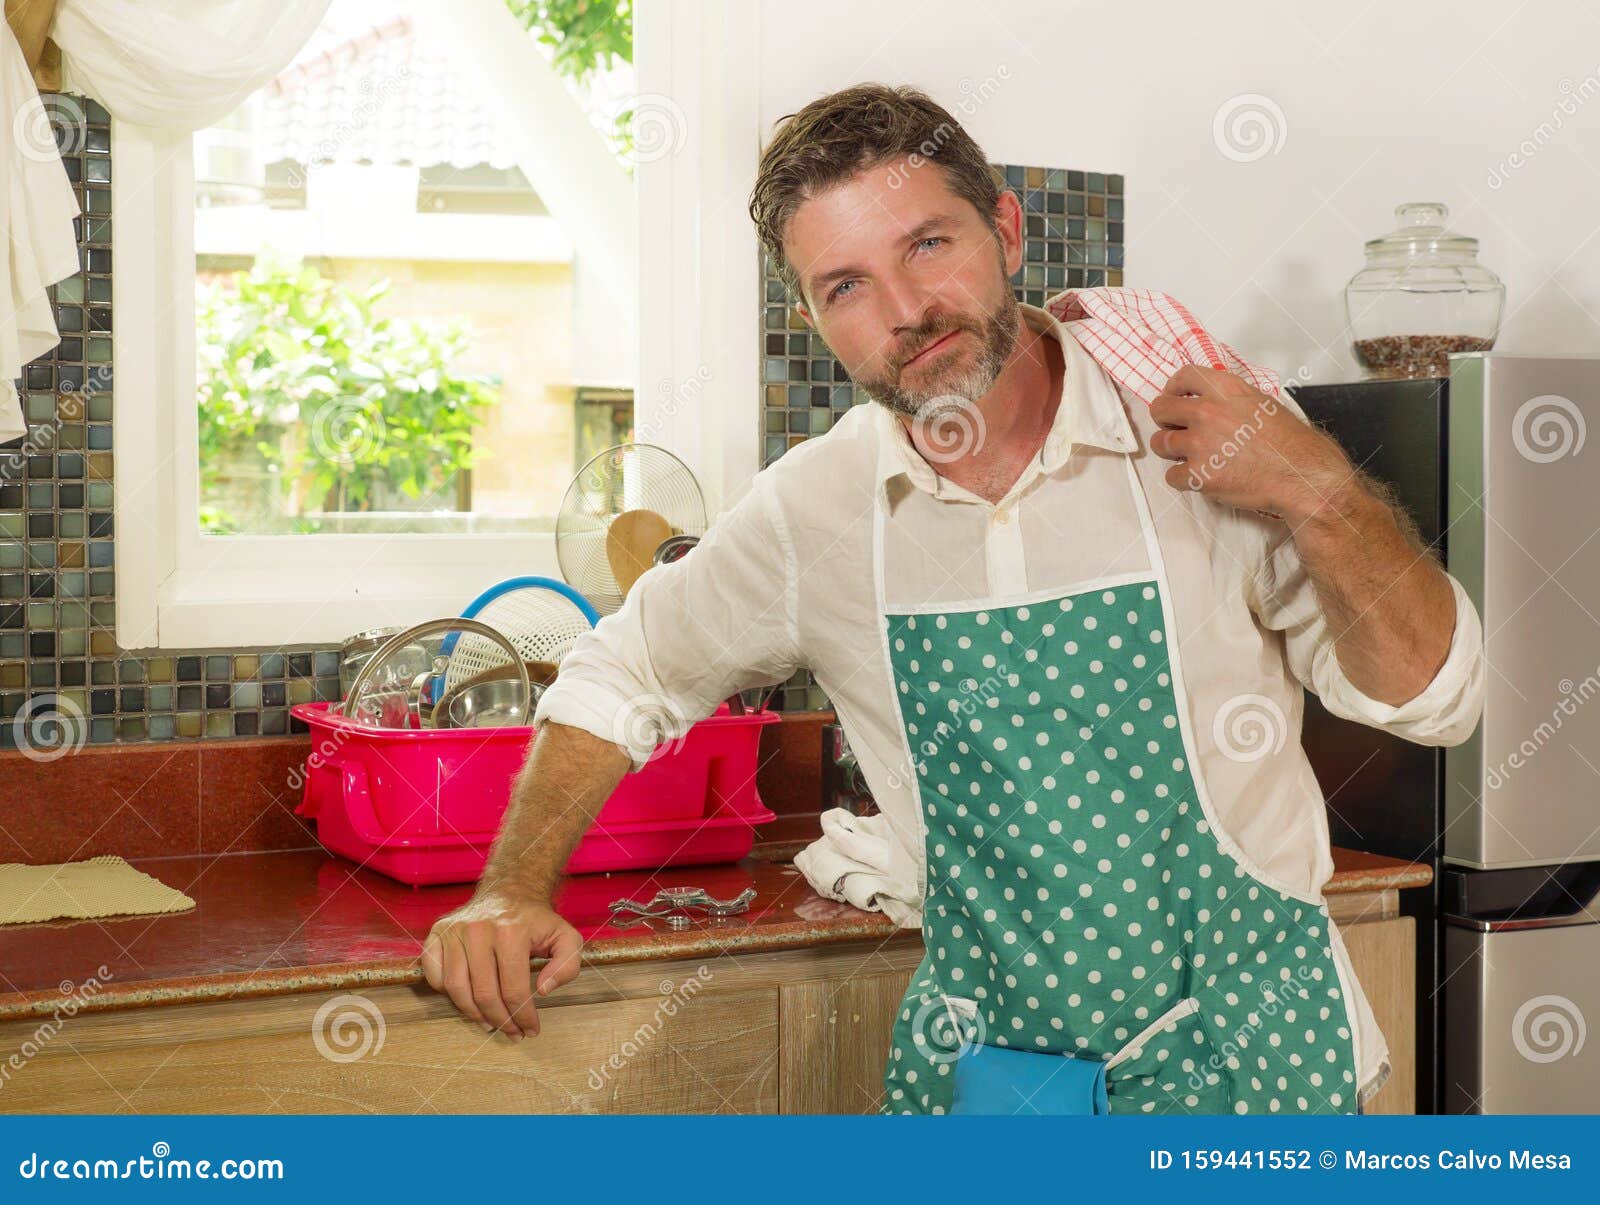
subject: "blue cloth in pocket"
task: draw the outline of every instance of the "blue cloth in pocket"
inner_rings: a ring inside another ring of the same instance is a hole
[[[1023,1051],[973,1042],[954,1063],[952,1113],[1000,1115],[1083,1115],[1108,1114],[1105,1061],[1082,1059],[1067,1055]]]

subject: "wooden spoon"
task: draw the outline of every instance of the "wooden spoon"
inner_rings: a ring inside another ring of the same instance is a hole
[[[655,550],[674,533],[664,516],[646,509],[633,509],[617,515],[607,531],[606,544],[607,558],[624,600],[640,576],[653,565]]]

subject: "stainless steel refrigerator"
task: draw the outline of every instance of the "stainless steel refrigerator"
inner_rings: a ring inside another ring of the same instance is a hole
[[[1600,1020],[1600,356],[1528,357],[1490,353],[1452,357],[1449,379],[1303,386],[1292,392],[1309,417],[1333,432],[1364,469],[1389,483],[1479,608],[1489,669],[1483,719],[1467,743],[1445,750],[1421,747],[1331,716],[1309,694],[1303,741],[1324,790],[1335,844],[1431,863],[1436,874],[1431,889],[1401,892],[1402,910],[1418,918],[1418,1111],[1447,1113],[1600,1113],[1600,1036],[1586,1031]]]

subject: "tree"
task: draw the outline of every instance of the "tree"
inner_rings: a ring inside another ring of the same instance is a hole
[[[452,510],[455,476],[478,460],[471,433],[499,397],[487,381],[451,367],[469,345],[465,328],[378,317],[374,308],[390,287],[385,280],[358,294],[302,263],[264,256],[249,271],[197,288],[198,407],[204,529],[213,532],[237,531],[240,523],[228,510],[242,495],[229,481],[252,474],[267,479],[273,513],[285,515],[287,530],[319,530],[320,523],[300,516],[307,510],[371,510],[397,494]]]

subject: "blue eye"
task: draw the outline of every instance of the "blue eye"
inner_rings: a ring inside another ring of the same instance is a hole
[[[942,236],[930,236],[919,241],[921,243],[942,243],[946,241]]]
[[[829,294],[829,300],[832,301],[843,295],[846,287],[856,283],[855,281],[844,281]]]

